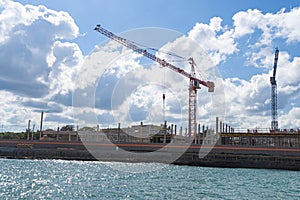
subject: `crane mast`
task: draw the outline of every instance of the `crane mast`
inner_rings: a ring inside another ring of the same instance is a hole
[[[138,53],[160,64],[161,66],[166,67],[190,79],[189,94],[189,105],[188,128],[188,134],[190,139],[193,134],[194,136],[194,141],[196,141],[196,129],[197,125],[196,122],[197,100],[197,89],[200,89],[200,84],[208,88],[208,92],[214,92],[214,88],[215,86],[213,82],[209,81],[205,81],[201,80],[196,77],[195,68],[195,63],[192,57],[188,59],[191,66],[191,72],[189,73],[180,68],[173,65],[169,63],[163,59],[159,58],[143,49],[139,47],[132,42],[124,38],[120,37],[98,25],[93,29],[109,38]]]
[[[279,51],[276,47],[275,53],[274,64],[273,71],[273,75],[274,76],[270,77],[271,89],[271,119],[272,117],[271,125],[271,129],[274,130],[278,130],[278,124],[277,107],[277,90],[276,75],[277,66],[278,60]]]

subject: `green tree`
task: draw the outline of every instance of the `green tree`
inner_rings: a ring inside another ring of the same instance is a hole
[[[75,129],[74,125],[67,125],[62,127],[61,126],[60,131],[74,131]]]

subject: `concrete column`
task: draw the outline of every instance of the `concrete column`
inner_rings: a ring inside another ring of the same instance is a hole
[[[30,124],[31,120],[28,120],[28,124],[27,135],[27,140],[31,139],[30,138]]]
[[[163,143],[166,143],[166,134],[167,130],[166,132],[167,125],[167,122],[165,120],[164,122],[164,134]]]
[[[140,125],[139,136],[138,141],[140,142],[144,142],[142,141],[142,137],[143,127],[142,129],[143,125],[143,122],[141,122]]]
[[[60,139],[59,138],[59,127],[57,127],[57,136],[56,140]]]
[[[40,124],[40,128],[39,139],[40,141],[42,137],[42,133],[43,119],[43,112],[41,112],[41,117]]]
[[[218,134],[219,130],[218,132],[219,123],[219,119],[220,118],[216,117],[216,134]]]
[[[175,136],[177,133],[177,125],[175,123],[175,128],[174,126],[175,132]]]
[[[117,131],[118,137],[118,142],[120,142],[120,123],[118,123],[118,133]]]

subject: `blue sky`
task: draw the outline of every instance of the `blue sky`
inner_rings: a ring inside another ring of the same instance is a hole
[[[45,126],[51,128],[75,122],[72,106],[72,96],[74,92],[74,84],[82,66],[98,45],[98,51],[106,51],[106,38],[93,30],[96,24],[101,24],[107,29],[115,33],[129,32],[138,28],[157,27],[176,31],[198,43],[207,53],[211,58],[220,74],[226,105],[224,120],[236,127],[258,127],[269,128],[270,120],[270,105],[269,98],[270,90],[269,77],[272,71],[275,46],[280,49],[278,72],[278,104],[279,126],[283,128],[300,128],[300,83],[298,79],[300,75],[299,69],[300,65],[300,33],[297,29],[300,25],[299,21],[300,5],[298,1],[282,1],[278,0],[258,1],[241,1],[237,0],[227,1],[178,1],[140,1],[136,0],[122,1],[101,1],[97,0],[85,1],[66,0],[62,2],[57,0],[33,1],[14,1],[0,0],[1,20],[0,32],[2,40],[0,40],[1,73],[0,78],[1,85],[0,90],[2,98],[0,112],[3,117],[0,123],[8,130],[22,130],[26,128],[27,119],[31,119],[35,124],[39,124],[39,112],[48,110],[45,119]],[[102,109],[113,100],[104,96],[112,96],[111,90],[117,82],[116,73],[100,81],[97,93],[101,96],[96,99],[98,120],[103,122],[102,127],[112,126],[116,124],[109,109]],[[183,121],[178,119],[172,103],[176,106],[180,102],[183,107],[181,111],[185,112],[185,103],[179,101],[170,103],[167,109],[167,116],[174,124]],[[128,57],[135,62],[129,63],[120,60],[117,69],[121,71],[130,72],[130,66],[138,66],[141,58],[136,56]],[[134,103],[130,110],[134,110],[132,118],[143,120],[138,114],[144,115],[151,101],[147,103],[143,102],[146,107],[139,107]],[[139,102],[139,94],[155,95],[145,91],[139,91],[134,98]],[[80,126],[91,125],[82,121]],[[200,119],[208,116],[199,114]],[[122,66],[126,67],[127,71]]]

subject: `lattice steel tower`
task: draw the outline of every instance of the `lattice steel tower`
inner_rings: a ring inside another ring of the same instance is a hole
[[[274,130],[278,130],[278,124],[277,107],[277,85],[275,77],[276,77],[276,73],[278,60],[279,51],[278,48],[276,48],[274,62],[273,72],[273,76],[271,78],[270,76],[271,90],[271,115],[272,119],[271,124],[271,129]]]

